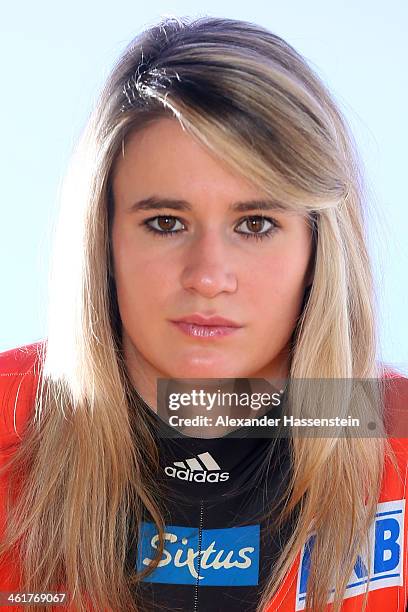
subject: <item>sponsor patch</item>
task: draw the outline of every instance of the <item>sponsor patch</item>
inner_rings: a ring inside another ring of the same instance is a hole
[[[370,530],[369,541],[372,553],[372,564],[368,590],[372,591],[388,587],[402,586],[403,582],[403,562],[405,499],[378,503],[376,517]],[[316,534],[312,534],[302,549],[298,574],[295,611],[303,610],[305,606],[307,583],[310,567],[310,557]],[[344,595],[345,599],[365,593],[369,573],[367,565],[368,554],[358,558]],[[333,593],[328,600],[328,604],[334,600]]]
[[[162,558],[159,565],[145,580],[149,582],[180,584],[194,584],[198,582],[204,586],[245,586],[258,584],[259,567],[260,524],[219,529],[205,529],[201,531],[201,565],[199,569],[199,528],[184,526],[166,526],[165,535],[165,545]],[[146,568],[154,557],[158,547],[158,537],[156,527],[152,522],[142,522],[140,534],[141,534],[137,567],[139,571]]]

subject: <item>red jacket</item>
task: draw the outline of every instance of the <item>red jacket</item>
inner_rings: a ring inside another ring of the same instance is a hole
[[[408,493],[407,485],[408,469],[408,379],[389,373],[392,380],[391,388],[386,397],[386,411],[390,440],[396,455],[399,469],[397,474],[390,463],[386,461],[376,519],[371,534],[374,557],[374,575],[370,585],[367,612],[406,612],[408,601],[408,522],[404,515]],[[8,351],[0,354],[0,466],[6,455],[4,448],[7,443],[18,440],[26,420],[32,413],[39,372],[37,353],[40,344],[36,343]],[[303,547],[275,596],[268,607],[267,612],[294,612],[303,609],[308,568],[308,547]],[[349,581],[342,608],[343,612],[356,612],[361,610],[367,571],[363,563],[358,563]],[[10,552],[0,565],[0,591],[19,591],[19,559]],[[6,475],[0,479],[0,538],[4,529],[5,519],[4,496],[1,491],[6,481]],[[24,610],[22,606],[7,606],[0,608],[5,611]],[[73,612],[73,606],[55,606],[56,611],[66,610]],[[333,607],[328,602],[327,611]]]

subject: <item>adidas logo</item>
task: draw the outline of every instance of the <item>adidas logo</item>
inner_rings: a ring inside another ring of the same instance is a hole
[[[167,476],[186,481],[203,482],[221,482],[229,479],[229,472],[220,472],[221,468],[208,451],[191,458],[181,461],[173,462],[173,465],[165,467],[165,472]]]

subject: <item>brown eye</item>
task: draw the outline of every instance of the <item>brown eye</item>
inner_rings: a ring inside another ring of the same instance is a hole
[[[262,237],[267,236],[278,226],[272,219],[261,216],[254,216],[243,219],[237,227],[243,227],[237,232],[242,234],[246,237]]]
[[[264,220],[261,218],[254,218],[252,219],[248,219],[246,223],[247,223],[247,227],[252,231],[257,233],[261,231],[263,228]]]
[[[180,221],[177,217],[171,216],[161,215],[145,220],[143,223],[147,230],[153,232],[158,235],[165,236],[169,236],[177,234],[185,230],[185,226]],[[175,226],[179,223],[179,227]]]
[[[164,231],[171,231],[174,227],[174,226],[176,219],[173,217],[166,217],[162,216],[157,218],[157,223],[159,228]]]

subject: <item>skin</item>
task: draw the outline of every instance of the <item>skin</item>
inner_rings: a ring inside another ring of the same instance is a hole
[[[237,202],[269,199],[263,191],[236,173],[214,156],[182,128],[176,119],[163,118],[128,138],[124,156],[118,156],[113,175],[114,212],[112,230],[112,253],[119,308],[122,322],[125,361],[134,385],[150,406],[156,408],[156,378],[286,378],[289,371],[289,342],[300,313],[305,289],[311,282],[310,266],[312,251],[311,231],[303,216],[280,210],[252,210],[248,212],[232,212],[229,207]],[[205,339],[186,336],[169,321],[197,312],[207,316],[219,314],[243,326],[230,337]],[[192,211],[173,210],[167,207],[159,210],[131,210],[132,204],[151,196],[189,201]],[[176,234],[168,236],[158,235],[146,230],[147,219],[154,228],[179,230]],[[253,236],[270,228],[273,232],[261,239]],[[258,220],[261,214],[273,222]],[[157,221],[159,215],[172,218]]]

